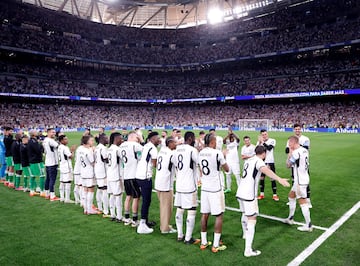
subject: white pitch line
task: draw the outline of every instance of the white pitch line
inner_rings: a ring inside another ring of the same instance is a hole
[[[272,220],[277,221],[284,223],[285,223],[285,219],[284,218],[280,218],[275,216],[272,216],[264,214],[259,214],[258,216],[263,218]],[[228,210],[241,213],[240,209],[231,207],[225,206],[225,209]],[[329,229],[324,227],[313,225],[313,228],[325,231]],[[298,222],[294,221],[294,224],[303,226],[306,224]],[[153,189],[152,192],[156,192],[157,191]],[[200,200],[198,200],[198,203],[200,203]],[[175,198],[175,195],[174,196]]]
[[[360,208],[360,201],[359,201],[349,210],[327,230],[321,235],[311,244],[287,265],[289,266],[298,266],[313,253],[320,245],[334,233]]]

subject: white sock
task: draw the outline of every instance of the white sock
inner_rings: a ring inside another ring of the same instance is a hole
[[[296,199],[294,198],[288,198],[289,202],[289,218],[291,218],[292,219],[295,213],[296,207]]]
[[[87,199],[87,191],[83,190],[81,192],[81,202],[82,202],[81,204],[84,210],[84,212],[88,212],[87,207],[87,203],[86,205]]]
[[[55,192],[50,192],[50,196],[51,200],[53,198],[55,198]]]
[[[308,204],[309,203],[304,203],[306,204],[302,204],[300,205],[302,212],[302,213],[304,217],[306,225],[310,227],[311,223],[310,214],[310,210]]]
[[[236,182],[237,182],[237,186],[239,187],[241,178],[240,175],[241,174],[235,174]]]
[[[254,237],[255,231],[256,220],[248,220],[247,224],[247,228],[245,236],[245,250],[248,251],[252,251],[252,245]]]
[[[87,211],[90,212],[92,211],[92,205],[94,196],[94,192],[87,191],[89,192],[87,192],[86,203],[87,207]]]
[[[59,189],[60,196],[60,200],[64,200],[64,191],[65,193],[64,189],[64,185],[66,185],[62,182],[60,182]]]
[[[66,201],[70,201],[71,187],[71,183],[66,183],[64,184],[65,188],[65,199]]]
[[[231,185],[232,181],[231,174],[226,174],[226,181],[227,189],[230,190],[231,190]]]
[[[115,197],[115,201],[116,209],[117,219],[120,219],[118,220],[122,219],[122,195],[118,195],[116,196]]]
[[[79,188],[78,185],[75,185],[74,188],[74,195],[75,201],[76,203],[80,202]]]
[[[103,190],[102,196],[103,212],[104,214],[108,215],[109,211],[109,199],[108,195],[107,190]]]
[[[188,213],[186,223],[186,228],[185,241],[189,241],[191,239],[195,224],[196,212],[195,210],[188,210]]]
[[[115,218],[115,199],[113,195],[111,193],[110,195],[109,202],[110,210],[110,214],[112,218]]]
[[[49,190],[45,190],[45,193],[46,197],[49,197],[50,191]]]
[[[96,194],[97,208],[101,211],[103,210],[102,205],[102,196],[103,190],[99,189],[97,189]]]
[[[243,233],[243,237],[244,236],[246,235],[247,225],[247,220],[248,220],[245,214],[243,212],[242,214],[241,221]]]
[[[144,226],[148,226],[146,224],[146,219],[141,219],[140,221],[140,225]]]
[[[176,218],[176,223],[178,234],[178,238],[182,238],[183,236],[183,218],[184,210],[180,208],[177,208],[176,215],[175,220]]]
[[[219,244],[221,236],[221,233],[214,233],[214,241],[213,246],[215,247],[219,247],[220,244]]]
[[[204,246],[205,245],[208,243],[207,238],[207,232],[201,232],[201,242]]]

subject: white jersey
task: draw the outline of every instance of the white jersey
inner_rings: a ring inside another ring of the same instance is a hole
[[[255,154],[255,145],[251,144],[248,146],[244,145],[241,150],[241,155],[247,156],[248,157],[253,157]]]
[[[310,149],[310,139],[307,137],[303,135],[299,136],[301,137],[298,137],[300,146],[305,147],[305,148]],[[288,140],[286,146],[288,149],[289,145],[289,141]]]
[[[166,136],[165,138],[161,137],[161,141],[160,148],[166,147]]]
[[[93,166],[95,161],[94,154],[93,150],[91,148],[87,148],[83,146],[82,149],[79,150],[79,157],[81,168],[80,167],[80,172],[81,178],[86,179],[90,179],[95,177],[94,174],[94,168]]]
[[[177,169],[176,176],[176,191],[182,193],[194,193],[197,189],[197,183],[199,179],[198,162],[198,153],[197,149],[187,144],[183,144],[177,146],[175,153],[175,164]]]
[[[201,188],[202,191],[213,192],[217,192],[222,191],[224,186],[221,171],[221,166],[225,164],[226,162],[222,152],[216,149],[205,147],[199,154],[199,162],[202,174],[201,183],[202,183]]]
[[[227,149],[226,160],[228,163],[239,163],[239,157],[238,150],[239,144],[236,139],[232,142],[231,142],[228,140],[227,139],[226,145]]]
[[[245,161],[243,170],[243,174],[238,187],[236,197],[241,200],[250,201],[252,201],[256,199],[256,197],[258,189],[258,184],[260,179],[261,173],[260,169],[266,166],[263,160],[257,156],[253,156]]]
[[[293,164],[294,180],[295,184],[304,185],[308,185],[310,180],[309,173],[308,168],[309,170],[309,154],[308,150],[303,147],[300,147],[293,151],[289,160]]]
[[[216,149],[221,151],[223,146],[223,138],[220,136],[216,136]]]
[[[113,144],[109,147],[108,151],[108,155],[107,174],[107,180],[110,181],[118,181],[121,179],[120,166],[120,147],[114,144]]]
[[[65,174],[72,173],[72,162],[71,158],[72,154],[69,148],[69,147],[66,146],[62,144],[60,144],[58,148],[59,162],[59,167],[60,173]]]
[[[175,158],[174,153],[176,152],[171,150],[167,147],[162,147],[158,154],[157,161],[157,169],[155,179],[155,186],[154,186],[157,191],[163,191],[165,192],[173,190],[174,177],[175,173]]]
[[[75,152],[75,156],[74,171],[74,175],[80,175],[81,168],[80,153],[83,148],[84,148],[81,144],[76,150]]]
[[[264,142],[263,145],[266,149],[266,152],[265,163],[275,163],[274,156],[274,149],[276,145],[276,140],[271,138],[270,138]],[[274,147],[270,150],[267,149],[267,146],[271,146],[270,145]],[[259,145],[259,143],[256,144]]]
[[[149,142],[144,146],[140,160],[137,166],[135,178],[140,180],[151,179],[153,174],[153,167],[152,160],[158,159],[157,158],[158,153],[157,149],[153,143]]]
[[[107,147],[100,143],[97,146],[94,153],[95,157],[95,166],[94,164],[95,177],[98,179],[102,179],[106,178],[106,162],[108,157],[107,152]]]
[[[143,150],[143,146],[136,142],[125,141],[127,142],[123,142],[120,146],[120,152],[123,171],[123,176],[124,180],[127,179],[135,179],[137,166],[141,156]]]
[[[53,139],[48,137],[46,137],[43,142],[43,144],[45,155],[45,166],[53,166],[58,165],[58,159],[59,161],[58,152],[58,148],[59,144]]]

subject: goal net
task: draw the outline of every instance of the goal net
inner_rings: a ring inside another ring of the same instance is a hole
[[[271,120],[267,119],[239,119],[239,129],[243,131],[258,131],[262,129],[264,129],[269,130],[271,126]]]

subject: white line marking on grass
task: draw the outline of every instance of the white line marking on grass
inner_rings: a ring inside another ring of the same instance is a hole
[[[360,207],[360,201],[359,201],[349,210],[327,230],[321,235],[311,244],[287,265],[289,266],[297,266],[299,265],[306,259],[325,241],[345,223]]]
[[[257,216],[267,219],[277,221],[284,223],[285,223],[285,219],[284,218],[280,218],[275,216],[272,216],[264,214],[260,214]],[[228,210],[241,213],[240,209],[231,207],[225,206],[225,209]],[[329,229],[324,227],[313,225],[313,228],[325,231]],[[294,221],[294,224],[303,226],[306,224],[298,222]],[[152,192],[156,192],[157,191],[153,189]],[[199,203],[200,203],[199,199],[198,202]],[[175,195],[174,196],[175,198]]]

